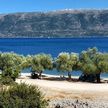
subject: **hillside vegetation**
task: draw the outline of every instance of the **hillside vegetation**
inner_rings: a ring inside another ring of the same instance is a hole
[[[108,34],[108,10],[61,10],[61,11],[43,12],[30,12],[7,14],[1,14],[0,17],[0,37],[70,37],[95,36],[107,36]]]

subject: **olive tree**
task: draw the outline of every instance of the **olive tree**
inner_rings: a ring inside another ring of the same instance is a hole
[[[43,71],[48,69],[49,70],[53,68],[53,61],[51,60],[53,60],[51,56],[52,55],[44,54],[39,54],[35,55],[32,57],[31,66],[33,72],[35,72],[39,73],[40,78],[42,74],[42,72],[45,72]]]
[[[32,67],[31,66],[33,56],[32,55],[28,55],[24,57],[22,67],[23,69],[28,68]]]
[[[86,51],[83,51],[80,55],[81,70],[82,70],[84,74],[89,75],[91,74],[95,76],[98,83],[100,82],[100,74],[103,72],[108,72],[108,62],[107,64],[108,60],[108,54],[104,53],[98,52],[98,49],[96,48],[90,48]]]
[[[83,71],[85,77],[84,80],[89,80],[89,78],[90,75],[95,76],[97,70],[97,66],[95,64],[94,60],[95,56],[99,53],[98,52],[97,48],[91,48],[90,50],[90,48],[86,51],[82,51],[79,58],[81,65],[80,69],[82,70],[80,71]],[[91,77],[90,80],[91,82]],[[86,79],[87,77],[88,79]],[[93,77],[92,76],[92,78],[93,78]]]
[[[21,72],[23,60],[23,56],[13,53],[0,53],[0,69],[2,72],[2,76],[9,76],[13,78],[19,77],[18,76],[20,72]]]
[[[94,74],[95,70],[96,72],[96,67],[93,60],[90,56],[88,52],[87,51],[83,51],[80,56],[81,70],[86,74]]]
[[[71,79],[71,73],[73,69],[74,65],[76,65],[76,64],[78,60],[78,58],[77,54],[73,53],[70,54],[65,52],[63,52],[59,54],[55,61],[56,63],[56,67],[58,71],[63,72],[68,72],[68,78]]]
[[[100,81],[100,74],[106,72],[108,72],[108,54],[106,53],[100,53],[97,55],[96,56],[94,59],[95,66],[97,67],[95,74],[96,73],[97,82],[99,83]]]

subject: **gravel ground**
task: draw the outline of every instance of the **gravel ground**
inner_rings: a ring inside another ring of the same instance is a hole
[[[70,99],[56,99],[58,100],[53,100],[49,102],[49,107],[47,108],[108,108],[108,102],[107,101],[97,100],[92,100],[94,101],[90,100],[84,100]]]
[[[24,77],[21,78],[16,80],[16,82],[20,83],[23,82],[27,83],[27,84],[39,86],[40,90],[45,94],[45,98],[49,100],[49,107],[47,108],[108,108],[108,83],[102,83],[98,84],[92,83],[94,84],[90,83],[74,82],[61,81],[55,80],[44,80],[46,79],[40,80],[36,80]]]

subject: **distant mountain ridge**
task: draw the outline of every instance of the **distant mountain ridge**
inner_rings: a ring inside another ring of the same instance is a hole
[[[75,10],[67,9],[66,10],[47,12],[27,12],[19,13],[5,14],[1,14],[0,17],[0,37],[74,37],[99,36],[108,36],[108,10]]]

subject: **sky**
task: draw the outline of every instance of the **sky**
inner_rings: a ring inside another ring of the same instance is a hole
[[[68,9],[81,9],[79,8],[86,9],[104,9],[108,8],[108,0],[0,0],[0,13],[8,13],[23,12],[29,12],[42,11],[46,11],[44,12],[49,11],[57,10]]]

